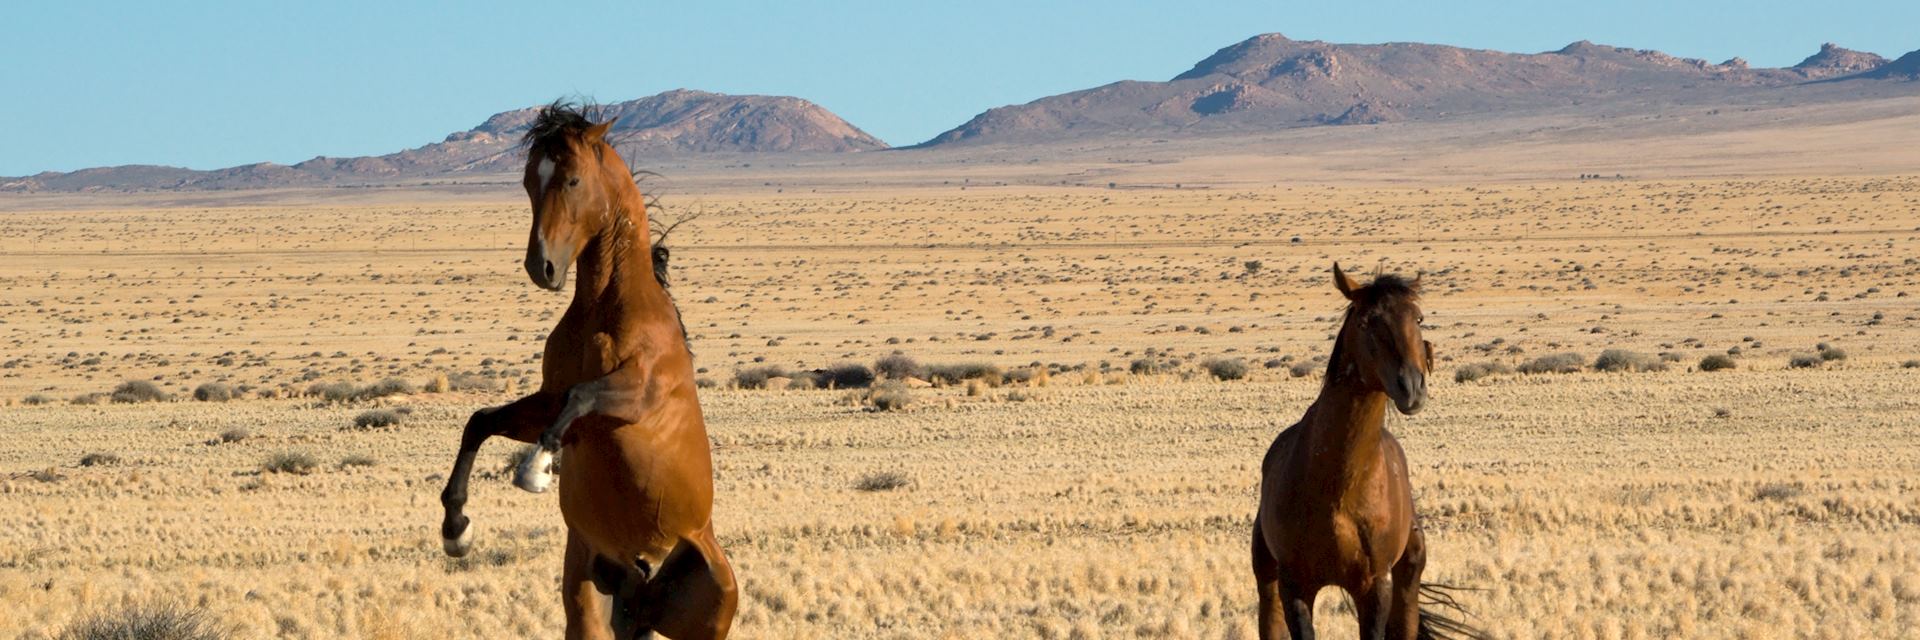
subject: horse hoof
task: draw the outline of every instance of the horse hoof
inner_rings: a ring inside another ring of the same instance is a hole
[[[454,558],[460,558],[466,556],[471,549],[473,537],[473,527],[469,524],[457,537],[443,537],[443,548],[446,554]]]
[[[518,488],[533,493],[542,493],[548,489],[553,479],[550,470],[553,458],[553,454],[543,449],[539,449],[524,459],[521,465],[517,468],[514,483]]]

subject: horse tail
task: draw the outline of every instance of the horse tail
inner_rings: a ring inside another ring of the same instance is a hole
[[[1483,630],[1466,623],[1463,618],[1471,616],[1454,596],[1454,592],[1478,590],[1470,588],[1434,583],[1422,583],[1419,590],[1419,620],[1416,637],[1420,640],[1449,640],[1453,639],[1490,640],[1491,636]]]

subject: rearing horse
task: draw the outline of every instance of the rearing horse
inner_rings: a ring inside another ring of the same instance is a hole
[[[630,638],[656,631],[676,639],[725,638],[738,602],[731,566],[716,541],[711,521],[713,472],[709,442],[695,389],[692,359],[676,309],[655,266],[644,200],[622,159],[604,139],[613,122],[592,123],[584,110],[558,103],[542,108],[527,135],[528,153],[523,181],[534,213],[524,268],[536,286],[561,291],[570,266],[579,268],[573,300],[545,344],[541,389],[512,403],[475,412],[465,427],[456,461],[441,498],[445,513],[441,531],[447,553],[458,558],[470,550],[473,530],[463,512],[473,460],[482,442],[495,435],[541,445],[517,471],[515,485],[535,493],[547,489],[554,454],[564,448],[559,501],[568,532],[562,587],[568,638]]]
[[[1350,302],[1332,352],[1323,388],[1300,422],[1279,433],[1264,458],[1259,507],[1252,536],[1252,567],[1259,593],[1258,623],[1261,640],[1314,638],[1313,607],[1317,593],[1327,585],[1342,587],[1355,602],[1361,637],[1368,640],[1459,637],[1484,638],[1484,633],[1433,611],[1437,607],[1459,609],[1442,585],[1421,585],[1426,547],[1416,519],[1403,448],[1383,426],[1387,403],[1408,416],[1420,411],[1426,399],[1426,377],[1432,366],[1432,344],[1422,338],[1418,283],[1387,274],[1362,287],[1334,265],[1334,284]],[[1429,598],[1424,611],[1420,599],[1424,593]]]

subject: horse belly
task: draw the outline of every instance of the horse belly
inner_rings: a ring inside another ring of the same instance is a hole
[[[588,425],[591,415],[572,427],[581,436],[564,448],[560,464],[560,499],[563,515],[570,529],[581,535],[596,553],[614,559],[644,558],[656,564],[685,536],[705,526],[711,515],[711,465],[703,433],[697,451],[691,451],[676,439],[634,437],[653,425]]]

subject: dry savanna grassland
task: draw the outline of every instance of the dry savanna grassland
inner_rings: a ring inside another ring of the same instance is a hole
[[[1876,175],[1575,179],[1394,181],[1152,181],[1154,187],[926,180],[925,184],[811,189],[740,186],[667,198],[662,217],[702,214],[675,233],[674,286],[696,352],[717,468],[716,523],[743,584],[737,638],[1251,638],[1253,593],[1246,552],[1259,462],[1267,444],[1311,402],[1341,307],[1328,266],[1424,273],[1426,330],[1440,357],[1427,410],[1388,422],[1405,445],[1431,549],[1428,579],[1479,588],[1461,599],[1500,638],[1897,637],[1920,622],[1920,287],[1920,177]],[[564,534],[553,496],[523,494],[505,482],[512,443],[489,444],[471,507],[479,537],[472,557],[452,561],[439,551],[437,496],[466,414],[537,385],[540,344],[567,298],[531,287],[518,265],[528,213],[507,185],[485,199],[198,206],[120,199],[107,206],[0,212],[0,633],[51,638],[83,618],[143,603],[178,602],[239,637],[555,637],[563,624],[557,590]],[[1331,590],[1319,602],[1324,637],[1353,638],[1347,601]],[[916,383],[857,389],[873,367]]]

